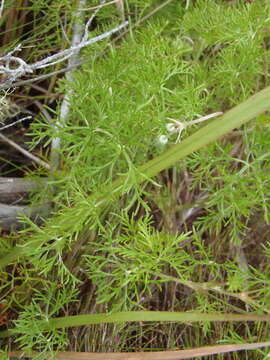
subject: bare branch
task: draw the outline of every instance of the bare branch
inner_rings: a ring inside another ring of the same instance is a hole
[[[49,113],[43,105],[37,100],[35,100],[34,103],[40,110],[41,112],[48,122],[48,123],[53,124],[53,120]],[[34,85],[33,86],[34,88]]]
[[[125,21],[125,17],[124,4],[123,0],[118,0],[116,3],[116,7],[118,11],[122,21]]]
[[[11,86],[13,87],[17,87],[33,83],[34,82],[43,80],[55,75],[61,74],[72,70],[78,66],[80,66],[87,63],[93,60],[88,58],[84,58],[80,61],[79,61],[77,65],[69,66],[66,67],[62,69],[46,74],[34,77],[35,78],[19,81],[18,81]],[[132,28],[135,28],[139,26],[143,22],[147,20],[157,12],[159,11],[170,3],[174,1],[175,0],[166,0],[165,2],[160,5],[133,25]],[[110,44],[115,43],[121,38],[125,35],[127,34],[128,30],[124,30],[121,34],[114,38]],[[0,83],[0,89],[10,89],[11,85],[6,83],[2,83],[1,85]],[[105,51],[103,51],[99,54],[95,56],[100,57],[105,54],[106,48]],[[79,10],[89,10],[97,8],[95,7],[93,8],[85,8]],[[115,4],[115,1],[111,2]],[[105,5],[110,3],[106,3]]]
[[[24,155],[29,158],[33,161],[46,168],[47,169],[51,169],[50,165],[45,162],[37,157],[26,150],[24,149],[13,141],[7,138],[7,137],[0,133],[0,139],[1,139],[20,152]]]
[[[52,139],[51,150],[51,161],[53,166],[52,170],[59,168],[60,155],[58,151],[61,145],[61,140],[59,134],[59,130],[66,122],[67,118],[69,114],[70,104],[69,100],[72,94],[70,89],[68,89],[64,96],[63,101],[61,105],[59,118],[53,126],[54,127],[56,136]],[[73,30],[73,34],[71,44],[71,48],[77,49],[72,55],[69,60],[69,66],[74,66],[76,67],[79,61],[79,50],[78,45],[87,41],[88,35],[88,28],[93,20],[93,16],[91,16],[86,25],[84,31],[84,36],[83,33],[83,27],[81,24],[81,18],[84,14],[79,10],[77,10],[76,17],[77,20],[74,25]],[[72,81],[73,77],[72,71],[66,74],[66,78],[68,81]],[[79,7],[85,6],[86,0],[80,0]],[[95,13],[98,11],[96,9]]]
[[[16,178],[0,177],[0,203],[10,204],[14,204],[14,203],[26,198],[29,192],[36,191],[44,187],[44,186],[48,186],[48,178],[41,178],[38,180],[33,180],[21,178]]]
[[[13,50],[4,56],[0,57],[0,62],[5,65],[0,65],[0,74],[4,74],[7,78],[6,83],[11,85],[18,78],[28,73],[33,73],[33,71],[39,69],[54,65],[58,63],[68,59],[77,53],[81,48],[85,47],[102,40],[108,37],[122,29],[128,25],[127,21],[110,30],[91,39],[87,40],[88,36],[84,37],[80,43],[73,45],[69,48],[65,50],[50,56],[44,59],[33,64],[28,64],[22,59],[12,55],[16,52],[21,50],[21,44],[17,45],[14,50]],[[88,35],[87,27],[85,27],[85,34]],[[15,64],[18,66],[14,68]]]
[[[92,23],[95,17],[99,11],[102,7],[105,1],[106,0],[101,0],[101,4],[97,7],[92,15],[87,22],[85,26],[85,29],[84,34],[82,38],[82,42],[87,41],[88,35],[89,37],[89,32],[88,30]],[[81,12],[83,10],[77,10]]]
[[[48,217],[51,210],[51,204],[42,204],[38,206],[16,206],[8,205],[0,203],[0,227],[5,230],[16,229],[21,229],[24,227],[24,223],[20,220],[20,216],[23,214],[28,217],[33,221],[39,224],[43,221],[41,217]]]
[[[224,113],[222,112],[214,112],[216,113],[209,114],[205,116],[199,118],[195,120],[187,122],[182,122],[174,119],[169,117],[166,118],[174,123],[168,123],[166,127],[169,133],[172,134],[176,132],[178,132],[178,136],[176,142],[177,143],[179,142],[181,134],[183,130],[190,126],[207,120],[211,118],[213,118],[217,116],[220,116]],[[168,137],[166,136],[165,136],[166,138]]]
[[[106,2],[104,1],[99,5],[87,8],[81,8],[77,10],[82,11],[94,10],[99,9],[106,6],[114,4],[120,1],[118,0],[113,0],[108,2],[104,3]]]
[[[4,7],[4,0],[0,0],[1,1],[0,10],[0,17],[2,17],[2,15]]]
[[[28,116],[23,118],[22,118],[10,124],[4,126],[0,128],[0,132],[1,131],[8,128],[13,126],[17,124],[17,123],[21,123],[21,122],[32,118],[32,116]]]

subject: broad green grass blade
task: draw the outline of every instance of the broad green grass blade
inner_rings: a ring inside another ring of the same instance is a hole
[[[229,313],[227,314],[213,313],[209,314],[205,313],[172,312],[148,311],[132,311],[130,312],[121,312],[109,314],[104,313],[102,314],[78,315],[52,319],[45,325],[49,328],[61,328],[65,327],[86,325],[93,324],[111,323],[141,321],[153,321],[158,322],[160,321],[185,322],[212,321],[270,321],[270,315],[259,315],[250,313],[246,314],[233,314]]]
[[[259,321],[270,322],[270,315],[258,315],[254,313],[241,314],[225,313],[227,314],[217,313],[200,313],[178,312],[156,311],[130,311],[128,312],[89,314],[54,318],[47,321],[36,321],[35,323],[38,329],[42,331],[49,331],[54,329],[71,327],[88,325],[109,323],[130,322],[148,321],[162,322],[162,321],[190,323],[191,322],[206,322],[213,321],[220,322],[237,321],[235,322],[244,321]],[[4,331],[0,333],[0,338],[4,338],[16,333],[16,327],[14,331]]]

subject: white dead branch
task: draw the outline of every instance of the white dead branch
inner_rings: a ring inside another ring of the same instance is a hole
[[[32,118],[32,116],[28,116],[24,117],[10,124],[0,127],[0,131],[4,130],[15,125],[24,121]]]
[[[45,74],[28,79],[15,82],[12,87],[16,87],[26,85],[34,82],[43,80],[48,78],[52,76],[58,75],[72,70],[78,66],[85,64],[89,62],[89,58],[85,57],[75,66],[68,66],[59,70],[53,71],[47,74]],[[175,0],[167,0],[143,17],[132,26],[133,29],[141,25],[145,21],[154,15],[163,8]],[[129,31],[128,29],[124,29],[117,37],[113,39],[111,43],[115,43]],[[92,10],[103,7],[103,6],[99,5],[94,7],[88,8],[80,8],[79,10],[85,11],[88,10]],[[6,83],[0,83],[0,89],[9,89],[10,85]],[[104,4],[104,6],[113,4],[117,1],[113,0]],[[123,27],[127,27],[128,22],[122,23]],[[96,56],[101,56],[105,53],[103,52]]]
[[[0,0],[1,1],[0,8],[0,17],[2,17],[2,15],[4,7],[4,0]]]
[[[7,143],[18,151],[22,153],[22,154],[38,164],[44,167],[49,170],[51,169],[51,166],[28,151],[13,141],[9,139],[4,135],[1,132],[0,134],[0,139]]]
[[[5,55],[0,58],[0,72],[6,80],[3,82],[10,85],[14,82],[19,78],[27,74],[33,73],[36,70],[55,65],[68,59],[79,52],[80,49],[102,40],[108,37],[122,29],[128,25],[128,21],[124,22],[118,26],[110,30],[91,39],[88,39],[89,35],[88,30],[89,24],[90,26],[92,15],[86,25],[84,29],[84,34],[80,42],[63,51],[50,56],[33,64],[29,64],[18,56],[14,56],[14,53],[21,51],[21,44],[17,45],[14,49]],[[80,18],[77,19],[81,20]]]
[[[83,26],[81,21],[84,17],[81,9],[85,6],[87,0],[80,0],[78,9],[76,15],[76,19],[78,19],[74,24],[73,30],[73,34],[70,49],[74,49],[70,57],[69,56],[68,66],[76,68],[78,64],[80,59],[79,52],[81,48],[81,44],[87,44],[89,35],[88,30],[92,23],[97,13],[100,9],[100,7],[95,10],[92,15],[88,20],[85,26]],[[72,95],[72,90],[69,88],[64,96],[63,101],[61,105],[59,118],[54,125],[55,131],[56,136],[52,139],[51,150],[51,161],[53,170],[57,169],[59,166],[60,155],[58,150],[60,149],[61,143],[61,139],[59,135],[59,129],[65,124],[70,111],[70,99]],[[70,83],[73,79],[73,75],[72,71],[66,73],[66,78]],[[102,0],[101,5],[105,2]]]

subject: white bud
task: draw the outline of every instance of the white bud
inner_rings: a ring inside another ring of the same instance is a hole
[[[176,131],[176,126],[174,124],[170,123],[168,123],[167,125],[166,123],[166,128],[169,133],[172,133]]]
[[[168,141],[168,137],[165,135],[160,135],[158,139],[158,143],[161,145],[165,145]]]

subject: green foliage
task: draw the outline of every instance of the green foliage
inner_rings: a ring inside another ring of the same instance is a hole
[[[18,307],[20,314],[13,331],[21,347],[27,350],[53,351],[65,347],[67,340],[65,330],[46,331],[35,326],[39,321],[61,316],[63,308],[73,304],[77,294],[75,290],[79,283],[90,280],[96,290],[95,307],[108,311],[142,309],[160,305],[154,300],[174,284],[169,310],[216,312],[256,310],[262,313],[268,310],[270,292],[269,273],[269,243],[265,243],[266,236],[261,236],[261,244],[250,233],[252,217],[258,219],[266,226],[269,222],[269,114],[261,115],[253,126],[247,126],[185,159],[174,168],[181,176],[179,182],[174,183],[178,196],[175,202],[175,210],[166,217],[175,216],[178,227],[186,204],[181,199],[191,193],[202,194],[198,201],[195,195],[189,209],[201,206],[203,210],[195,220],[182,226],[178,234],[168,233],[153,216],[167,202],[172,186],[169,179],[167,189],[157,198],[158,189],[162,186],[162,176],[150,184],[139,185],[136,179],[140,166],[175,142],[177,134],[168,135],[167,116],[187,122],[211,112],[224,111],[241,102],[269,82],[269,38],[269,1],[226,3],[222,1],[198,0],[195,4],[174,2],[144,27],[134,31],[116,47],[111,46],[105,57],[94,56],[106,47],[104,42],[83,51],[92,61],[74,74],[74,82],[59,81],[59,91],[71,91],[71,113],[66,123],[58,129],[61,142],[62,168],[49,183],[57,188],[55,213],[41,229],[30,222],[17,241],[25,257],[23,271],[29,275],[23,283],[26,289],[44,286],[43,291],[35,289],[32,301],[27,296],[26,304],[20,304],[19,297],[7,296],[9,305]],[[239,336],[233,325],[217,327],[208,322],[188,336],[186,328],[179,328],[169,340],[171,345],[183,332],[183,342],[191,346],[200,345],[204,338],[218,341],[222,338],[253,340],[254,336],[267,338],[266,327],[245,328]],[[41,120],[32,126],[36,142],[55,136],[55,128]],[[132,0],[126,4],[139,20],[146,9],[153,9],[153,1]],[[108,5],[98,15],[103,29],[115,22],[119,14]],[[121,189],[121,199],[105,191],[116,177],[128,179]],[[13,287],[13,281],[22,281],[15,271],[11,282],[6,273],[1,290],[5,295]],[[57,14],[49,14],[47,2],[33,1],[39,13],[42,8],[55,23]],[[248,248],[248,262],[243,264],[234,250]],[[109,202],[105,207],[97,206],[96,199],[105,198]],[[79,246],[81,251],[74,262],[68,259]],[[0,240],[0,250],[6,253],[11,246]],[[168,145],[158,143],[161,135],[168,137]],[[125,329],[124,339],[133,337],[132,330]],[[54,5],[70,7],[70,17],[73,10],[71,2]],[[252,246],[256,246],[257,262],[252,257]],[[196,130],[197,124],[194,129],[189,127],[183,137]],[[47,200],[48,192],[44,191],[39,197]],[[56,285],[57,280],[61,285],[60,290]],[[188,186],[182,190],[182,182]]]
[[[226,5],[213,1],[198,1],[195,8],[185,14],[181,29],[181,34],[187,37],[192,44],[195,51],[195,58],[192,56],[195,61],[199,60],[208,71],[203,74],[209,75],[206,87],[214,88],[215,96],[221,104],[226,98],[226,104],[234,104],[247,98],[254,90],[258,89],[260,79],[263,74],[264,63],[267,57],[268,49],[265,48],[266,27],[268,26],[269,20],[265,15],[265,11],[269,10],[269,2],[264,2],[260,4],[244,5],[238,3],[234,5]]]
[[[187,166],[197,168],[198,160],[201,161],[201,167],[193,172],[194,178],[194,182],[193,186],[200,186],[201,190],[207,192],[209,196],[205,203],[208,210],[206,216],[202,217],[198,222],[204,230],[209,229],[213,229],[216,233],[220,232],[224,225],[227,227],[230,241],[239,243],[247,231],[246,221],[258,211],[262,211],[266,223],[269,223],[269,178],[268,174],[269,162],[269,146],[270,144],[268,135],[269,123],[264,126],[262,131],[261,126],[250,128],[243,132],[245,149],[240,145],[239,138],[236,143],[230,143],[226,145],[215,147],[212,152],[205,157],[206,152],[191,157]]]
[[[68,342],[65,329],[47,331],[41,326],[42,322],[47,322],[64,311],[66,305],[76,300],[77,291],[73,287],[54,284],[50,284],[43,289],[42,292],[36,290],[31,303],[25,307],[24,311],[20,313],[19,319],[15,321],[15,327],[12,331],[12,335],[18,335],[16,341],[22,344],[23,351],[29,351],[33,350],[33,344],[38,351],[42,351],[34,359],[46,359],[48,355],[48,352],[51,353],[51,358],[53,358],[53,352],[59,350],[64,349]]]
[[[106,233],[102,234],[102,241],[91,243],[89,251],[92,255],[86,255],[88,271],[90,278],[97,286],[97,302],[102,302],[107,304],[112,303],[112,307],[114,311],[125,310],[132,308],[142,307],[144,297],[151,296],[152,292],[153,286],[159,289],[162,282],[162,273],[167,266],[173,269],[183,277],[191,258],[181,247],[181,242],[188,238],[188,234],[184,234],[179,236],[174,236],[164,233],[159,233],[151,229],[151,222],[149,216],[136,222],[127,218],[122,219],[123,228],[119,236],[115,236],[112,226],[106,228]]]

